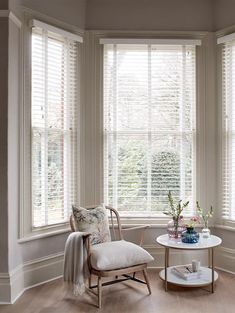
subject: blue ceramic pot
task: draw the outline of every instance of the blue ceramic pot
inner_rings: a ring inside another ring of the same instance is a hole
[[[183,243],[193,244],[198,242],[199,240],[199,233],[196,231],[195,231],[193,227],[187,227],[186,231],[183,232],[181,236],[181,238]]]

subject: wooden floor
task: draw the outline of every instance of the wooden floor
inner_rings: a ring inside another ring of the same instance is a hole
[[[0,306],[0,313],[82,313],[84,312],[89,313],[97,312],[108,313],[190,313],[201,312],[206,313],[231,313],[235,312],[235,276],[220,271],[214,294],[209,293],[206,289],[194,288],[182,288],[171,285],[168,292],[164,292],[163,282],[159,279],[157,271],[149,271],[150,280],[152,288],[152,295],[148,295],[147,286],[132,282],[118,283],[118,284],[104,287],[102,309],[100,310],[95,307],[97,299],[93,294],[89,292],[82,296],[75,297],[63,283],[61,279],[33,288],[27,291],[18,299],[14,305],[6,305]]]

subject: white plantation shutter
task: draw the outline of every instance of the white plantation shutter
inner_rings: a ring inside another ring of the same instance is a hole
[[[167,193],[171,190],[176,199],[190,200],[191,205],[185,213],[192,213],[195,200],[195,147],[196,143],[195,128],[196,101],[195,96],[195,45],[104,44],[104,140],[105,144],[104,159],[104,192],[105,202],[111,204],[124,214],[139,215],[159,215],[168,207]]]
[[[222,54],[222,85],[223,107],[223,187],[222,210],[222,218],[227,219],[235,220],[235,40],[224,43],[223,45]]]
[[[31,121],[31,134],[32,156],[31,164],[32,188],[32,209],[33,227],[37,227],[59,223],[67,221],[72,203],[76,202],[77,191],[78,135],[78,80],[77,76],[78,56],[78,51],[77,42],[68,38],[39,27],[32,27],[32,89],[31,96],[32,106]]]

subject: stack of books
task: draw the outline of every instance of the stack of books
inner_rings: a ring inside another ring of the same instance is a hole
[[[193,272],[191,263],[190,265],[185,265],[173,267],[172,269],[172,273],[173,273],[179,277],[184,279],[185,280],[192,280],[199,279],[201,276],[201,271]]]

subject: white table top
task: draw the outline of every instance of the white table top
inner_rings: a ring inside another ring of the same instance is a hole
[[[222,243],[222,239],[216,236],[212,235],[211,234],[210,238],[205,239],[204,237],[203,239],[200,233],[200,238],[198,243],[188,244],[190,243],[184,243],[179,239],[170,239],[167,233],[163,235],[159,236],[156,240],[158,244],[162,245],[162,246],[176,249],[189,250],[199,250],[211,248],[218,246]]]

